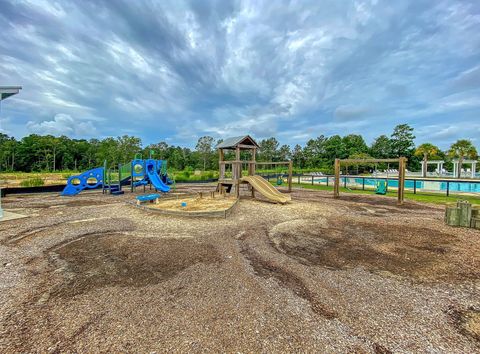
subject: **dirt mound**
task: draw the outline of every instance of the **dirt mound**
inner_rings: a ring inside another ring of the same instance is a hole
[[[397,208],[390,208],[392,207],[384,208],[379,208],[375,206],[370,206],[352,205],[347,206],[348,210],[355,214],[364,216],[379,217],[389,217],[393,214],[405,214],[410,212],[410,211]]]
[[[478,310],[469,310],[465,315],[465,330],[473,337],[478,341],[480,341],[480,311]]]
[[[446,278],[453,279],[478,277],[477,273],[468,266],[453,262],[449,259],[455,239],[450,235],[429,229],[410,226],[406,225],[398,227],[370,222],[358,222],[352,223],[347,220],[331,220],[319,219],[311,220],[300,219],[278,224],[270,230],[269,236],[275,248],[279,251],[306,265],[317,265],[335,269],[345,269],[361,266],[371,271],[384,272],[402,276],[409,276],[417,278],[440,279]]]
[[[168,279],[185,269],[199,263],[210,263],[219,262],[220,258],[214,247],[210,245],[197,243],[192,240],[187,240],[152,238],[141,238],[117,234],[106,234],[89,236],[67,244],[55,251],[60,258],[55,262],[62,263],[66,271],[65,283],[58,287],[54,294],[60,296],[71,296],[85,292],[96,287],[111,286],[142,286],[159,283]]]
[[[328,319],[333,319],[337,317],[337,313],[333,309],[329,309],[326,305],[320,302],[313,293],[309,290],[301,279],[292,273],[271,262],[264,259],[256,252],[251,247],[246,246],[242,248],[242,253],[250,263],[255,273],[259,276],[267,279],[272,278],[276,279],[280,284],[282,286],[288,289],[301,298],[308,301],[313,311],[319,315]]]
[[[416,203],[406,200],[402,206],[397,206],[397,198],[387,197],[382,197],[375,195],[343,194],[341,196],[341,200],[347,202],[351,202],[367,204],[374,206],[381,207],[387,206],[397,208],[400,210],[435,210],[438,208],[432,205]]]
[[[475,340],[480,343],[480,309],[472,307],[465,309],[460,309],[450,306],[446,311],[452,319],[454,324],[462,334]]]

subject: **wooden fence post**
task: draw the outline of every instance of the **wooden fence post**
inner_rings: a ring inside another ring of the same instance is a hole
[[[339,198],[339,193],[340,175],[340,161],[337,157],[337,159],[335,159],[334,172],[335,172],[334,189],[334,198]]]
[[[288,178],[288,190],[291,194],[292,189],[292,185],[293,167],[293,161],[290,160],[289,162],[288,173],[289,173]]]
[[[399,160],[399,165],[398,186],[398,190],[397,203],[398,205],[402,205],[404,201],[404,197],[405,179],[406,159],[404,157],[400,157]]]

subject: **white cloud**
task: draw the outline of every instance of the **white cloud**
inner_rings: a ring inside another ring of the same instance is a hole
[[[435,124],[427,125],[417,128],[416,133],[417,137],[417,141],[426,142],[434,142],[443,149],[447,149],[452,143],[458,139],[468,139],[476,143],[478,142],[478,137],[480,134],[480,124],[475,122],[470,122],[461,125],[448,123],[442,124]]]
[[[27,123],[27,127],[30,132],[38,134],[42,134],[58,136],[64,135],[77,138],[86,137],[93,137],[98,134],[97,130],[91,121],[87,121],[77,120],[67,114],[58,114],[54,116],[53,120],[48,121],[36,122],[30,121]]]
[[[280,6],[272,1],[212,1],[114,2],[6,0],[11,12],[6,15],[0,14],[1,82],[23,85],[24,89],[6,109],[18,124],[7,126],[17,136],[24,134],[27,121],[29,131],[78,135],[86,131],[94,131],[93,117],[106,118],[96,126],[101,136],[129,130],[135,121],[135,129],[146,142],[175,137],[178,143],[190,144],[192,137],[212,133],[219,137],[249,133],[259,136],[277,135],[289,143],[296,143],[319,134],[347,134],[354,131],[373,136],[388,133],[395,124],[412,121],[418,128],[439,118],[444,125],[450,120],[459,124],[473,120],[480,103],[480,70],[475,59],[480,56],[480,10],[475,1],[439,1],[433,4],[409,0],[385,3],[374,0],[337,1],[287,1]],[[40,117],[56,117],[39,123]]]
[[[342,121],[356,120],[365,117],[370,111],[368,108],[364,107],[348,105],[341,105],[336,108],[334,112],[334,115],[337,120]]]

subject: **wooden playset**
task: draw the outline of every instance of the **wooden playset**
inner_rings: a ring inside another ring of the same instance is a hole
[[[256,170],[259,165],[285,166],[288,170],[287,178],[288,190],[291,193],[293,168],[292,161],[278,162],[256,162],[256,153],[260,146],[248,135],[246,136],[228,138],[217,146],[219,154],[219,177],[217,191],[221,193],[233,193],[239,198],[241,185],[247,185],[253,198],[257,191],[270,201],[283,204],[291,200],[290,196],[280,192],[271,184],[262,177],[256,174]],[[242,156],[249,158],[249,160],[242,160]],[[233,157],[233,160],[227,160],[228,157]]]

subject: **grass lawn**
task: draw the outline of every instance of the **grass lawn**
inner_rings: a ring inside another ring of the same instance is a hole
[[[67,179],[70,175],[75,174],[75,172],[62,171],[58,172],[33,172],[29,173],[23,172],[4,172],[0,173],[0,187],[4,188],[5,187],[33,186],[48,185],[65,184]]]
[[[413,192],[405,190],[405,199],[410,200],[427,203],[440,204],[444,204],[454,202],[459,199],[466,200],[474,204],[480,204],[480,197],[472,196],[450,194],[448,197],[444,194],[429,193],[413,194]],[[306,183],[292,183],[293,187],[318,190],[333,191],[333,186],[317,185],[313,185]],[[368,194],[374,194],[373,190],[357,190],[349,189],[341,187],[340,190],[341,193]],[[387,192],[386,196],[393,197],[397,197],[397,191]]]

